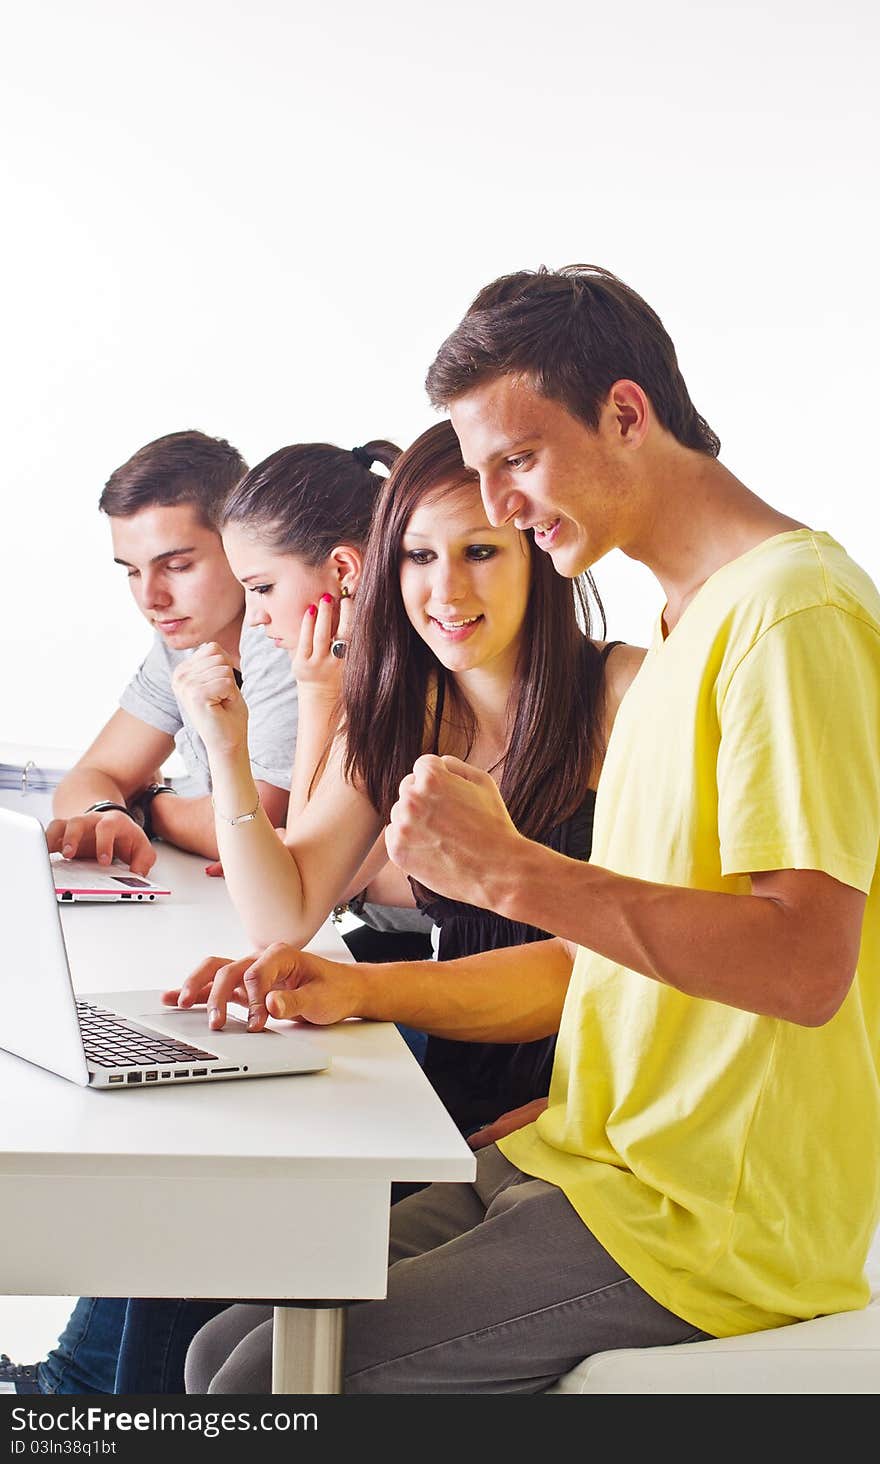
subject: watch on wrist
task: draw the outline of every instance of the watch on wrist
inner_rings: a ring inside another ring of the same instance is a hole
[[[137,805],[142,815],[143,822],[142,826],[147,837],[151,840],[156,836],[154,832],[152,816],[152,805],[155,798],[163,792],[177,796],[175,789],[166,783],[152,783],[140,795],[137,801]]]
[[[101,813],[109,811],[119,811],[125,814],[135,822],[140,823],[135,809],[127,807],[126,805],[112,800],[99,800],[87,808],[83,813]]]

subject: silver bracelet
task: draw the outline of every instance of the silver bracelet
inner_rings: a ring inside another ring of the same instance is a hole
[[[232,818],[228,818],[217,810],[212,794],[211,800],[216,816],[228,825],[233,826],[252,821],[256,818],[261,808],[261,804],[259,798],[254,808],[250,811]]]

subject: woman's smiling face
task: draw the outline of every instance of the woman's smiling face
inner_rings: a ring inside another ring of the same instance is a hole
[[[430,493],[413,512],[402,538],[400,564],[401,596],[410,623],[449,672],[458,673],[509,662],[511,675],[518,655],[531,584],[531,554],[524,535],[509,524],[494,529],[487,521],[477,484],[466,484]]]

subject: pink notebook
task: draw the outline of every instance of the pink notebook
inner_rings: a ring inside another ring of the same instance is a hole
[[[125,901],[151,901],[172,894],[168,887],[141,876],[132,874],[126,865],[116,862],[108,866],[102,866],[95,861],[80,859],[66,860],[58,855],[52,855],[51,860],[57,898],[59,902],[90,901],[112,902]]]

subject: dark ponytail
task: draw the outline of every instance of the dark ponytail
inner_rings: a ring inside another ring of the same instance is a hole
[[[377,439],[352,449],[352,455],[364,468],[371,469],[374,463],[378,462],[389,471],[400,454],[400,449],[387,440]]]
[[[400,450],[388,440],[374,440],[352,450],[324,443],[300,444],[281,448],[248,472],[231,492],[223,507],[219,527],[234,522],[256,532],[276,552],[295,555],[311,565],[322,564],[337,544],[348,543],[361,548],[366,543],[378,494],[385,482],[385,476],[370,470],[375,462],[390,470]]]

